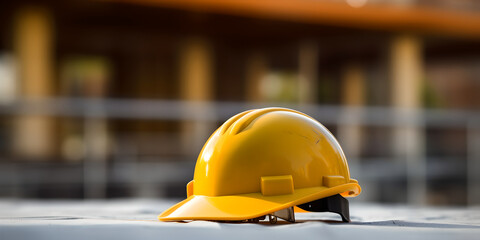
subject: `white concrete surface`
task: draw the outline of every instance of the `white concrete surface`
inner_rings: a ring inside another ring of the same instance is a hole
[[[480,207],[468,208],[441,208],[367,204],[350,204],[352,223],[341,223],[339,215],[328,213],[306,213],[296,214],[297,223],[278,222],[275,226],[268,223],[223,223],[204,221],[195,221],[186,223],[172,222],[159,222],[155,217],[175,202],[168,201],[142,200],[61,201],[0,200],[0,239],[5,240],[28,239],[42,240],[65,239],[71,240],[80,239],[156,239],[272,239],[293,239],[297,240],[312,239],[409,239],[480,239]]]

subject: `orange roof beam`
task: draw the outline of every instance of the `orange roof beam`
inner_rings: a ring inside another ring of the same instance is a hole
[[[465,12],[456,10],[438,9],[431,7],[409,6],[396,6],[384,4],[367,4],[362,7],[353,7],[344,2],[335,2],[315,0],[198,0],[105,0],[110,1],[178,9],[201,12],[222,14],[297,22],[378,30],[422,32],[433,34],[448,35],[465,37],[480,38],[480,15],[473,12]]]

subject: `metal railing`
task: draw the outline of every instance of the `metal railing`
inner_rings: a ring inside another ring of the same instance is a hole
[[[467,196],[469,204],[480,204],[480,178],[478,174],[480,170],[480,112],[455,110],[413,109],[399,109],[388,107],[345,107],[341,106],[280,103],[217,102],[195,102],[171,100],[92,99],[72,98],[54,98],[50,99],[31,100],[25,99],[8,103],[0,104],[0,116],[16,116],[39,115],[57,117],[71,117],[84,119],[85,142],[91,141],[96,135],[89,136],[88,132],[95,128],[95,119],[165,120],[170,121],[194,121],[217,124],[240,112],[248,109],[275,106],[291,108],[305,112],[324,124],[341,127],[351,125],[396,128],[412,128],[421,130],[430,127],[443,129],[452,128],[464,129],[466,133],[467,149],[466,156],[467,174]],[[194,160],[175,163],[170,162],[146,163],[134,159],[130,161],[114,163],[112,171],[114,181],[139,184],[160,184],[167,181],[163,176],[183,180],[193,173],[193,164]],[[377,165],[378,170],[396,172],[401,177],[417,179],[407,189],[420,182],[425,184],[427,172],[425,168],[427,156],[420,152],[409,156],[393,156],[398,160],[380,160],[376,161],[386,163],[382,166]],[[79,180],[90,193],[85,196],[103,196],[100,192],[105,190],[107,166],[101,161],[89,159],[89,145],[87,144],[86,157],[84,164],[83,178]],[[360,158],[352,161],[357,163],[350,167],[360,180],[364,177],[367,181],[373,182],[386,176],[371,174],[374,170],[361,170],[362,166],[372,166],[365,163],[365,159]],[[18,179],[29,178],[22,174],[15,162],[10,162],[1,169],[9,171],[5,166],[15,166],[18,176],[0,174],[7,182],[24,181]],[[405,167],[405,171],[398,171],[399,166],[409,161],[415,164]],[[411,192],[407,190],[408,194],[428,194],[420,188]],[[53,181],[39,178],[35,181]],[[135,168],[134,173],[126,168]],[[64,176],[58,181],[66,181]],[[143,175],[139,171],[149,172]],[[196,139],[205,139],[204,136]]]

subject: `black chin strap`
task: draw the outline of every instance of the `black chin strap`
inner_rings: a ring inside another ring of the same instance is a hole
[[[350,222],[349,209],[349,205],[348,200],[344,198],[339,194],[320,199],[296,206],[306,211],[317,212],[331,212],[339,214],[344,222]]]

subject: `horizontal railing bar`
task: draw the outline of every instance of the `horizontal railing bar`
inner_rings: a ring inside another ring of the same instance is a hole
[[[52,98],[50,99],[34,100],[24,99],[5,104],[0,104],[0,115],[6,116],[29,115],[40,115],[64,117],[117,119],[146,120],[162,120],[173,121],[177,120],[212,121],[222,122],[237,113],[248,109],[275,106],[297,109],[310,115],[325,124],[380,126],[396,126],[400,125],[450,127],[466,126],[467,123],[480,118],[480,111],[426,109],[404,109],[400,108],[367,106],[363,107],[351,107],[327,105],[277,103],[222,102],[195,102],[176,100],[138,100],[105,98],[101,99],[73,98]]]

